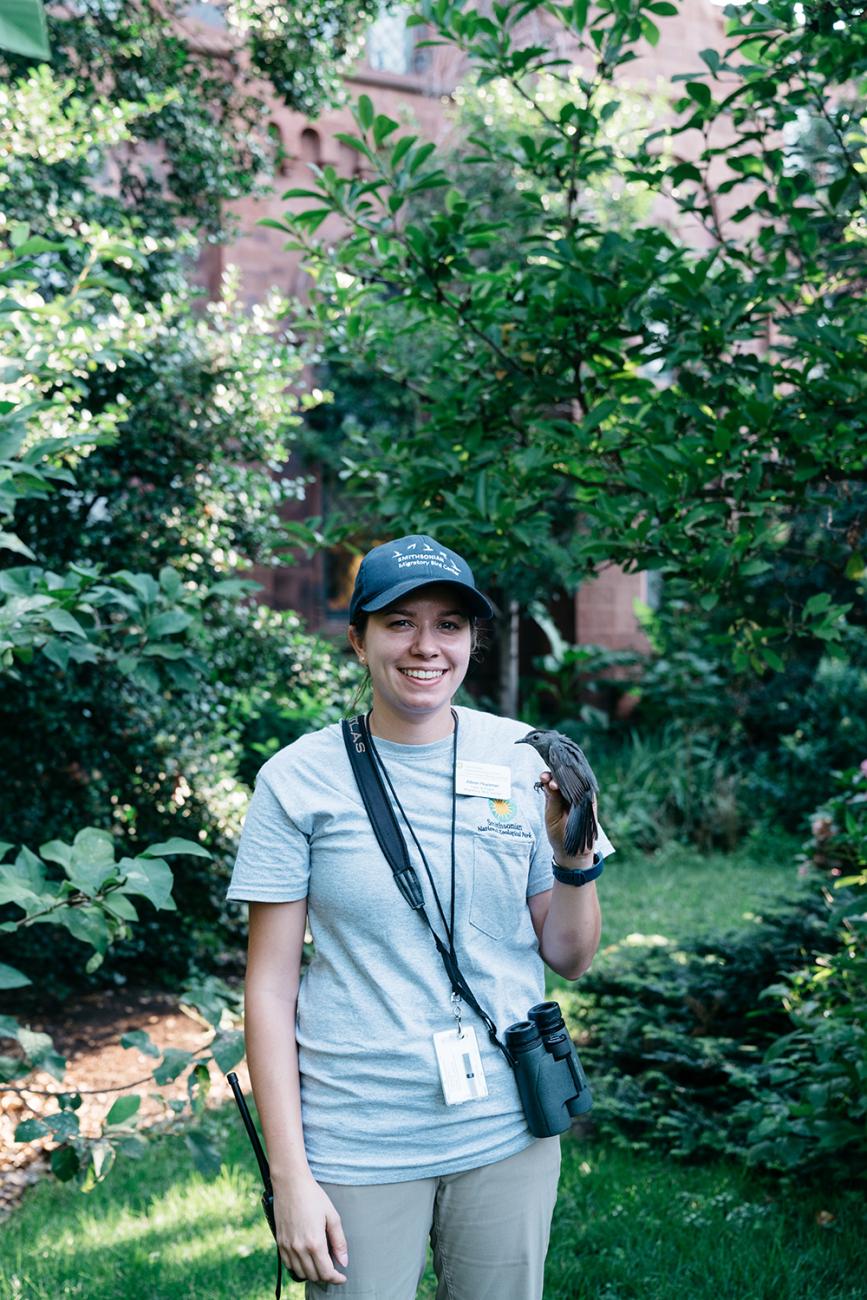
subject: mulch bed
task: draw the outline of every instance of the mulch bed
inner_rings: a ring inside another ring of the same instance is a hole
[[[56,1016],[17,1015],[20,1022],[51,1036],[57,1049],[67,1060],[66,1080],[62,1085],[47,1072],[36,1072],[24,1081],[32,1091],[12,1092],[0,1085],[0,1218],[5,1217],[18,1203],[28,1186],[46,1174],[49,1168],[42,1141],[17,1145],[13,1139],[16,1125],[23,1120],[57,1111],[56,1095],[65,1092],[82,1092],[82,1104],[78,1112],[82,1132],[93,1137],[99,1130],[99,1123],[124,1087],[147,1078],[158,1061],[136,1050],[120,1047],[120,1036],[133,1029],[144,1029],[159,1048],[174,1047],[194,1052],[206,1045],[213,1035],[209,1026],[180,1009],[177,998],[166,992],[125,987],[119,990],[102,990],[81,996],[58,1011]],[[186,1074],[164,1086],[140,1084],[143,1099],[137,1116],[140,1129],[162,1122],[169,1115],[168,1099],[187,1097]],[[208,1105],[219,1105],[232,1098],[221,1072],[210,1062],[211,1084]],[[250,1087],[243,1062],[237,1071],[245,1089]],[[9,1087],[23,1088],[16,1080]]]

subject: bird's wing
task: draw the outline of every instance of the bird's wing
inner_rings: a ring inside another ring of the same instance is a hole
[[[579,747],[571,742],[559,738],[552,741],[548,757],[548,765],[565,799],[571,803],[580,803],[596,786],[594,777],[587,761]]]

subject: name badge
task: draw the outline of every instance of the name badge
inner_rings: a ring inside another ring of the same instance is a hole
[[[507,766],[468,761],[459,759],[457,763],[456,790],[457,794],[499,799],[509,799],[511,795],[511,769]]]
[[[433,1039],[444,1099],[448,1106],[486,1097],[488,1090],[475,1032],[471,1025],[461,1029],[451,1029],[433,1034]]]

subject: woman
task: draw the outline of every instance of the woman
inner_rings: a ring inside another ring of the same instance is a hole
[[[559,1168],[559,1139],[534,1139],[527,1129],[512,1071],[474,1011],[456,1001],[430,932],[401,896],[365,813],[339,725],[303,737],[271,758],[258,774],[228,897],[251,902],[246,999],[247,1058],[273,1177],[278,1242],[288,1267],[307,1282],[306,1295],[408,1300],[415,1296],[430,1237],[441,1299],[539,1300]],[[594,855],[564,856],[565,803],[530,747],[516,744],[528,731],[522,723],[451,705],[473,651],[476,620],[493,614],[464,559],[426,536],[409,536],[373,549],[361,563],[350,609],[349,643],[371,676],[370,738],[425,895],[426,911],[445,942],[452,926],[457,959],[475,998],[502,1031],[543,997],[543,961],[571,980],[586,971],[599,944],[600,918],[595,885],[553,881],[551,854],[561,868],[587,869]],[[473,1072],[473,1097],[447,1105],[433,1035],[454,1036],[454,1011],[471,1039],[475,1030],[481,1069]],[[300,980],[303,939],[309,922],[315,956]]]

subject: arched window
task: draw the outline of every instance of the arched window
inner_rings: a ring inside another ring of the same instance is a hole
[[[320,134],[311,127],[305,127],[301,132],[299,142],[299,156],[302,161],[321,164],[322,158],[322,148]]]

